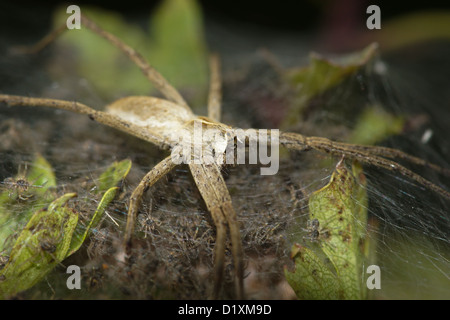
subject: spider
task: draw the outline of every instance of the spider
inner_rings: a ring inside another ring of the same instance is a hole
[[[38,176],[34,181],[30,182],[26,179],[25,174],[20,173],[16,178],[9,177],[4,180],[0,184],[3,184],[9,191],[9,198],[13,198],[17,197],[19,200],[26,201],[32,197],[33,195],[28,192],[30,188],[40,188],[44,187],[45,183],[42,185],[37,185],[33,184],[40,178]],[[25,166],[25,173],[27,169]]]
[[[9,177],[10,178],[6,178],[3,182],[3,184],[8,186],[12,189],[16,189],[18,193],[18,198],[25,201],[30,197],[24,194],[28,189],[30,187],[30,183],[25,179],[19,178],[17,180],[13,178]],[[9,195],[11,197],[13,196],[13,192],[10,192]]]
[[[54,253],[56,251],[56,247],[54,243],[51,242],[53,241],[47,240],[42,240],[40,243],[40,245],[41,249],[45,251],[50,253]]]
[[[124,53],[143,72],[146,77],[164,97],[136,96],[125,97],[115,101],[106,107],[106,111],[97,111],[79,102],[42,98],[37,98],[0,94],[0,101],[11,106],[50,107],[87,115],[92,120],[124,132],[164,149],[172,150],[178,146],[179,138],[188,133],[192,133],[195,126],[200,125],[206,129],[216,129],[226,136],[233,128],[220,122],[221,118],[221,99],[220,62],[217,55],[212,54],[210,60],[210,84],[207,109],[208,117],[195,115],[177,90],[138,53],[115,36],[102,29],[86,16],[81,15],[81,24],[96,34],[104,38]],[[228,231],[230,236],[234,270],[234,284],[237,298],[244,298],[244,256],[239,226],[230,195],[221,172],[223,164],[215,163],[194,163],[188,163],[191,174],[211,216],[216,229],[216,241],[214,249],[214,278],[212,298],[219,297],[224,275],[225,246]],[[300,151],[315,150],[337,156],[342,156],[358,160],[364,164],[379,167],[406,176],[427,188],[445,197],[450,199],[450,193],[394,161],[389,159],[397,158],[430,168],[442,174],[450,176],[450,171],[398,150],[385,147],[357,145],[333,141],[320,137],[309,137],[296,133],[280,132],[278,142],[289,150]],[[145,191],[176,167],[176,163],[168,156],[151,169],[143,178],[133,192],[129,200],[129,206],[123,242],[125,253],[130,254],[132,237],[141,200]],[[66,29],[65,24],[52,32],[31,48],[28,52],[37,52],[47,46]],[[202,141],[202,148],[218,152],[213,140]]]
[[[0,255],[0,270],[4,268],[8,262],[9,261],[9,257],[5,255]]]
[[[319,240],[320,233],[319,228],[320,230],[320,224],[319,220],[315,218],[316,219],[308,220],[307,222],[307,226],[306,231],[309,233],[303,238],[306,240],[308,240],[312,242],[317,242],[318,238]]]
[[[140,226],[140,230],[144,232],[144,238],[146,238],[148,234],[150,234],[155,231],[156,228],[161,225],[161,222],[153,217],[152,217],[151,213],[152,209],[152,201],[150,201],[148,212],[144,214],[140,214],[137,216],[138,222]]]

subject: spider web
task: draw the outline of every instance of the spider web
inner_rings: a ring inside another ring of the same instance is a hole
[[[145,195],[137,223],[134,243],[135,257],[132,267],[122,264],[119,247],[126,219],[127,199],[142,176],[168,154],[148,144],[92,122],[84,117],[56,110],[1,107],[0,112],[0,180],[14,176],[20,168],[31,164],[35,152],[41,153],[53,166],[61,192],[77,191],[80,199],[89,199],[81,210],[88,213],[96,206],[85,187],[95,185],[97,176],[113,161],[129,158],[133,161],[133,167],[122,187],[122,192],[108,211],[111,217],[106,217],[77,254],[64,261],[64,265],[77,264],[82,268],[83,283],[81,292],[70,292],[65,286],[67,276],[63,267],[57,268],[44,282],[23,295],[27,298],[99,298],[205,298],[211,289],[215,232],[211,219],[186,166],[181,166],[150,189]],[[364,69],[316,99],[309,117],[294,129],[304,134],[322,136],[338,140],[356,126],[355,116],[363,106],[377,103],[389,112],[408,115],[409,122],[402,134],[386,138],[380,145],[397,148],[448,168],[449,158],[448,140],[450,133],[448,125],[450,96],[443,89],[447,84],[449,44],[437,43],[431,46],[417,48],[417,56],[405,60],[404,52],[383,56],[378,61],[380,69]],[[305,239],[308,215],[307,196],[327,183],[338,159],[313,151],[304,153],[294,152],[287,154],[281,159],[279,173],[273,176],[260,176],[258,166],[241,165],[223,169],[225,177],[240,222],[246,262],[246,290],[248,297],[264,299],[290,299],[295,296],[283,276],[283,267],[293,268],[293,263],[289,257],[292,244]],[[368,215],[379,224],[374,236],[376,240],[375,263],[381,268],[381,290],[371,291],[371,298],[391,299],[450,298],[449,249],[450,216],[448,210],[449,201],[398,174],[371,167],[365,167],[369,200]],[[282,103],[288,90],[265,59],[231,37],[225,43],[212,40],[211,45],[224,55],[224,87],[223,122],[240,127],[275,128],[283,115]],[[75,52],[47,50],[35,57],[1,55],[2,93],[77,100],[99,109],[109,102],[107,98],[96,96],[95,85],[77,76],[71,59]],[[297,55],[298,48],[285,46],[293,39],[279,38],[268,46],[286,65],[305,64],[307,54]],[[233,297],[232,282],[233,276],[231,252],[228,244],[223,298]],[[405,165],[448,190],[450,182],[429,169]],[[48,70],[57,66],[62,70],[63,77],[52,79]],[[224,32],[213,27],[209,38],[216,39]],[[232,54],[227,49],[230,43],[237,43]],[[2,41],[2,47],[9,46],[11,39]],[[433,132],[429,140],[424,139],[425,132]]]

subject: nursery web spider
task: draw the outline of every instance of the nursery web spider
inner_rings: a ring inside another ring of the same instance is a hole
[[[0,94],[0,101],[11,106],[49,107],[66,110],[86,115],[96,122],[109,126],[156,145],[161,148],[171,150],[176,146],[179,136],[192,131],[195,123],[200,123],[203,127],[218,129],[225,137],[232,128],[220,122],[221,116],[221,86],[218,56],[212,55],[210,61],[210,85],[208,103],[208,117],[195,115],[178,91],[137,52],[113,35],[103,30],[87,17],[81,16],[81,23],[96,34],[104,38],[124,53],[132,62],[136,64],[152,84],[161,92],[165,99],[145,96],[133,96],[120,99],[107,106],[105,111],[97,111],[79,102],[40,98],[35,98]],[[235,289],[237,298],[244,298],[244,256],[239,226],[230,195],[221,172],[221,165],[217,163],[207,164],[189,163],[189,168],[200,193],[212,217],[216,230],[216,242],[214,252],[214,284],[212,298],[218,298],[221,289],[224,272],[225,246],[228,231],[230,236],[235,275]],[[401,165],[387,158],[396,158],[431,168],[440,173],[450,177],[450,171],[398,150],[385,147],[356,145],[332,141],[321,137],[309,137],[296,133],[279,132],[279,143],[290,150],[305,151],[313,149],[330,154],[358,160],[364,164],[379,167],[400,174],[449,199],[450,193]],[[131,240],[141,199],[145,191],[173,169],[176,165],[169,156],[161,161],[146,174],[131,195],[125,233],[123,240],[126,252],[130,252]],[[67,28],[63,25],[38,42],[29,52],[37,52],[49,44]],[[201,147],[214,150],[214,145],[207,146]]]

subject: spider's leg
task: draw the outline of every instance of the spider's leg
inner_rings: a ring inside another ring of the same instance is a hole
[[[411,155],[399,150],[387,147],[379,146],[372,146],[358,145],[343,143],[339,143],[339,144],[348,146],[356,150],[357,149],[371,154],[394,159],[395,158],[404,160],[416,165],[421,165],[419,166],[427,167],[437,172],[446,176],[450,177],[450,170],[439,166],[417,157]]]
[[[221,87],[220,64],[219,56],[217,54],[213,54],[210,58],[210,84],[208,100],[208,118],[209,118],[215,121],[220,122],[221,118],[221,102],[222,96]]]
[[[220,289],[221,283],[223,278],[226,226],[228,224],[230,232],[232,245],[232,250],[236,275],[236,293],[238,299],[242,299],[244,295],[243,284],[243,255],[242,244],[236,214],[232,206],[231,198],[217,164],[210,164],[212,165],[190,163],[190,168],[197,186],[213,219],[217,229],[217,236],[215,250],[215,277],[213,297],[217,299]]]
[[[169,100],[173,101],[187,109],[190,109],[186,102],[178,91],[154,68],[136,51],[121,40],[115,36],[106,31],[101,28],[91,20],[85,16],[81,14],[81,23],[96,34],[102,37],[124,53],[133,63],[137,65],[150,82]],[[21,48],[21,51],[27,53],[34,53],[41,50],[51,43],[66,30],[68,30],[65,23],[46,36],[32,47],[27,49]]]
[[[304,151],[305,150],[314,149],[323,152],[338,155],[345,155],[369,165],[380,167],[388,170],[396,172],[415,181],[429,189],[449,199],[450,199],[450,192],[447,191],[408,169],[401,165],[391,160],[386,159],[363,150],[357,147],[353,148],[354,145],[341,143],[332,141],[326,138],[318,137],[306,137],[302,135],[294,133],[280,133],[280,143],[284,145],[289,149]]]
[[[298,150],[303,150],[309,148],[314,148],[314,146],[325,147],[330,150],[333,149],[342,151],[343,150],[350,150],[359,151],[363,154],[367,154],[384,157],[401,159],[416,165],[430,168],[435,171],[446,176],[450,176],[450,170],[429,162],[417,157],[408,154],[400,150],[386,147],[378,146],[359,145],[341,142],[337,142],[321,137],[307,137],[297,133],[281,133],[280,137],[283,141],[283,143],[286,147]]]
[[[45,36],[39,41],[33,45],[31,46],[19,46],[13,47],[11,51],[12,53],[21,54],[35,54],[39,52],[52,43],[57,38],[66,30],[68,29],[66,23],[64,23],[54,30]]]
[[[211,186],[211,182],[206,175],[203,169],[202,165],[192,164],[189,164],[192,175],[209,211],[210,212],[216,227],[216,242],[214,252],[214,280],[213,299],[217,299],[219,294],[221,284],[223,279],[225,246],[226,236],[226,220],[220,209],[219,202]]]
[[[124,241],[125,248],[129,249],[130,241],[134,230],[135,222],[140,203],[144,192],[161,178],[171,171],[176,165],[172,160],[171,155],[160,162],[147,173],[133,192],[131,196],[129,205],[126,228],[125,230]]]
[[[215,164],[203,166],[205,172],[211,182],[217,197],[220,201],[220,206],[228,224],[232,246],[232,251],[236,276],[236,290],[238,299],[242,299],[244,295],[243,284],[243,279],[244,273],[242,241],[241,240],[239,224],[237,220],[237,215],[233,208],[231,198],[228,189],[221,173],[219,165]]]
[[[19,106],[40,107],[42,106],[71,111],[76,113],[88,115],[90,119],[103,124],[109,126],[137,137],[161,147],[165,147],[163,138],[155,132],[150,131],[149,129],[140,127],[126,121],[117,116],[104,112],[96,110],[78,102],[43,98],[33,98],[20,96],[4,95],[0,94],[0,103],[3,102],[8,104],[11,106]]]
[[[449,199],[450,199],[450,192],[438,186],[432,182],[426,179],[394,161],[370,154],[371,153],[349,153],[349,155],[359,160],[364,163],[375,166],[380,167],[392,171],[396,172],[417,182],[427,188]]]

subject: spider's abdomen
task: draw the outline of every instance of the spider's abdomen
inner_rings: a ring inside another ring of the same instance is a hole
[[[157,131],[162,136],[169,136],[180,129],[188,122],[196,118],[196,117],[191,111],[186,108],[169,101],[157,98],[144,96],[132,96],[117,100],[106,107],[106,112],[113,114],[137,126],[146,128],[153,131]]]

